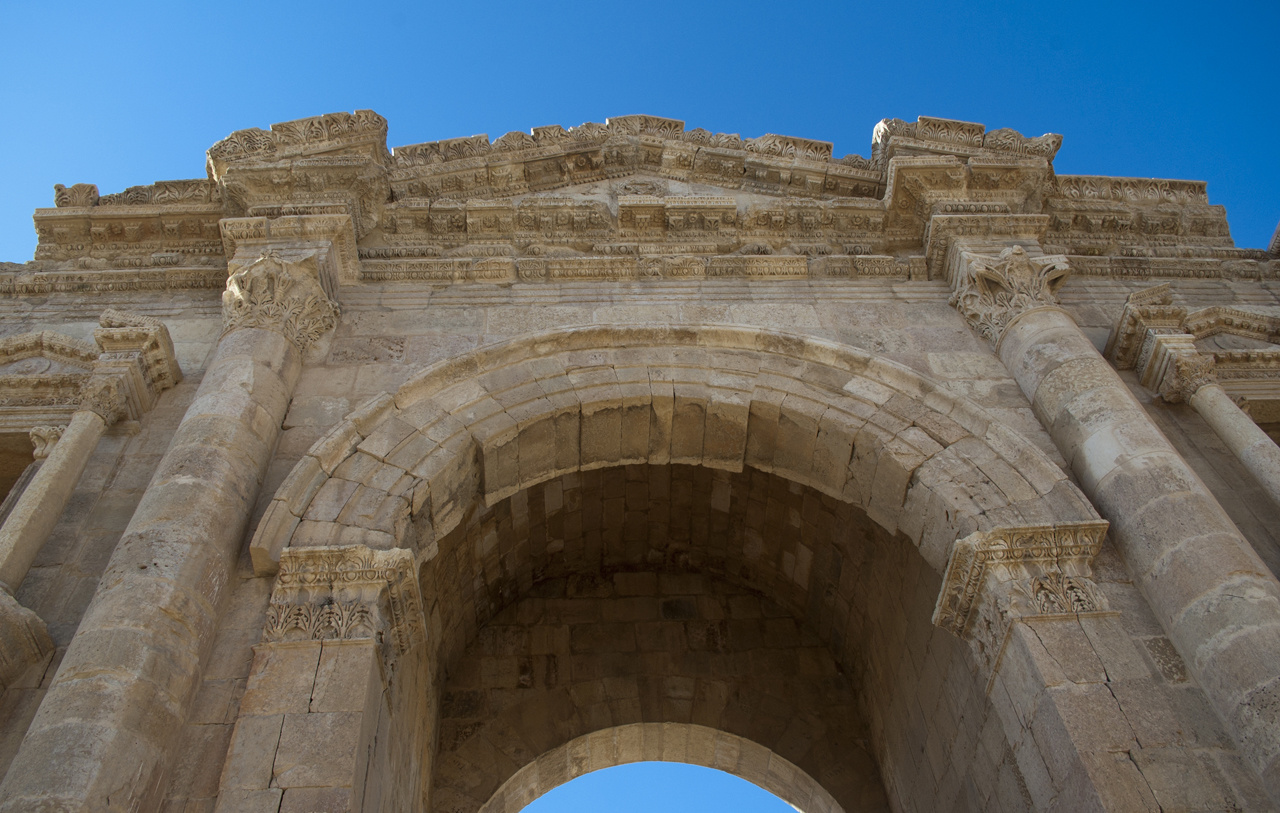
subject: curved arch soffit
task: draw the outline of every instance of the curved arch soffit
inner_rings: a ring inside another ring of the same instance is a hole
[[[561,329],[510,340],[432,365],[392,393],[377,395],[332,428],[295,466],[274,496],[250,544],[256,573],[274,573],[285,546],[363,545],[376,548],[431,546],[461,521],[478,499],[490,506],[531,486],[571,472],[633,464],[691,464],[737,472],[748,466],[782,476],[862,509],[888,532],[908,536],[939,575],[944,571],[954,541],[977,530],[1098,519],[1097,513],[1059,467],[1033,445],[968,401],[898,363],[828,341],[761,329],[716,325],[699,327],[603,326]]]
[[[518,813],[535,800],[559,786],[588,773],[612,767],[644,761],[677,762],[719,770],[750,782],[773,794],[802,813],[844,813],[843,809],[827,791],[803,770],[764,747],[742,737],[699,725],[674,723],[637,723],[603,729],[574,739],[548,751],[516,771],[480,809],[478,813]]]

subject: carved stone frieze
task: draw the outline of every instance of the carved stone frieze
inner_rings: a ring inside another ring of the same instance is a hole
[[[1109,525],[1105,520],[1007,528],[975,533],[955,542],[932,619],[934,624],[972,642],[988,665],[994,667],[1009,626],[1020,618],[1105,611],[1107,607],[1091,578],[1091,561],[1100,549]]]
[[[299,255],[287,257],[278,252],[271,252],[237,268],[228,279],[223,299],[224,332],[248,327],[269,329],[282,333],[302,350],[336,325],[339,310],[321,285],[317,252],[304,252]]]
[[[33,455],[35,460],[41,460],[47,458],[65,430],[67,426],[36,426],[31,429],[29,435],[34,447]]]
[[[280,568],[270,602],[263,638],[269,642],[302,640],[371,639],[383,645],[389,657],[404,653],[425,639],[425,626],[413,555],[405,549],[375,550],[360,546],[336,547],[286,548],[281,555]]]
[[[960,262],[965,271],[955,276],[955,289],[950,301],[979,333],[992,342],[998,341],[1008,324],[1019,315],[1036,308],[1055,306],[1057,293],[1070,271],[1065,256],[1032,257],[1019,245],[1004,250],[996,257],[965,251],[960,252]]]

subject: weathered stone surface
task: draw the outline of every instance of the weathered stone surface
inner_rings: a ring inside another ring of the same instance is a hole
[[[236,132],[208,150],[208,177],[100,194],[91,183],[58,187],[54,208],[38,210],[36,261],[0,277],[0,433],[0,471],[25,472],[4,506],[20,544],[0,544],[0,580],[15,591],[3,623],[0,810],[511,811],[586,771],[647,759],[693,762],[744,776],[804,811],[1274,809],[1279,779],[1280,507],[1272,500],[1280,394],[1279,259],[1232,245],[1223,214],[1198,182],[1057,175],[1052,164],[1062,139],[927,117],[876,126],[869,158],[832,156],[829,142],[773,134],[743,139],[648,115],[387,149],[385,119],[359,110]]]

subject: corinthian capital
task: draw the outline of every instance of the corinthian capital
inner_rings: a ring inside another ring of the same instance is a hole
[[[955,290],[950,301],[974,328],[991,341],[997,341],[1014,318],[1028,311],[1057,304],[1056,294],[1070,272],[1065,256],[1032,257],[1019,245],[1003,250],[997,257],[964,250],[959,253],[963,272],[955,276]]]
[[[1159,393],[1163,400],[1170,403],[1179,403],[1187,401],[1203,386],[1217,382],[1214,356],[1197,352],[1175,353],[1166,368],[1159,386]]]
[[[79,408],[97,413],[108,426],[115,423],[125,411],[127,406],[126,393],[120,376],[106,375],[92,375],[81,388]]]
[[[229,277],[223,297],[224,332],[247,327],[269,329],[283,334],[302,350],[308,346],[336,324],[338,306],[331,300],[321,284],[318,258],[314,252],[293,256],[271,251],[246,264],[240,265]]]

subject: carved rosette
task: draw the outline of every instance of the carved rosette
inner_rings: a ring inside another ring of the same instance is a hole
[[[1029,310],[1057,305],[1056,294],[1071,271],[1064,256],[1032,257],[1019,245],[1003,250],[997,258],[965,251],[961,258],[970,271],[958,279],[950,302],[980,334],[995,343],[1013,319]]]
[[[955,543],[934,612],[933,623],[973,643],[988,666],[994,666],[1009,628],[1019,618],[1076,614],[1105,611],[1106,605],[1091,578],[1091,563],[1102,543],[1109,525],[1103,520],[1008,528],[974,533]]]
[[[280,332],[303,350],[336,324],[339,308],[326,294],[320,283],[316,257],[312,254],[297,261],[285,260],[277,253],[271,252],[236,270],[229,278],[223,298],[224,332],[250,327],[267,329]]]
[[[126,394],[119,376],[92,375],[83,385],[80,392],[79,409],[95,412],[109,426],[113,424],[120,418],[126,407]]]
[[[404,549],[375,550],[361,546],[288,548],[283,551],[278,575],[269,606],[264,632],[266,642],[370,639],[380,644],[388,657],[403,654],[425,639],[425,626],[412,553]]]
[[[1159,396],[1168,403],[1179,403],[1187,401],[1202,387],[1217,382],[1214,357],[1208,354],[1193,352],[1176,354],[1171,360],[1159,385]]]
[[[61,437],[66,428],[65,426],[35,426],[30,431],[30,438],[34,447],[34,459],[39,460],[46,459],[53,450],[54,446]]]

